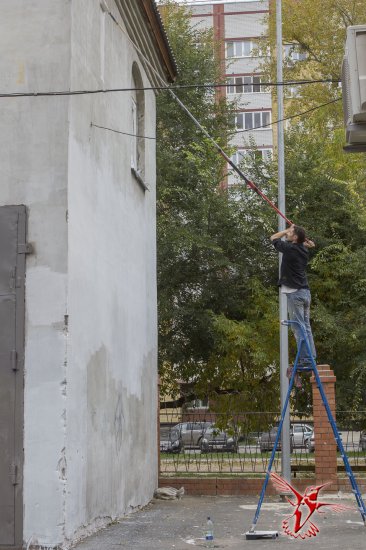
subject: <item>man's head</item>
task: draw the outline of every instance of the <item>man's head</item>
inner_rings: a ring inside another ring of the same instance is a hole
[[[294,243],[301,244],[305,242],[306,238],[305,229],[299,226],[293,225],[289,228],[287,235],[287,240],[288,240]]]

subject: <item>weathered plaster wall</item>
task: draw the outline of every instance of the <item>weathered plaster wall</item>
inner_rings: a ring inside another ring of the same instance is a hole
[[[156,322],[155,167],[155,141],[147,140],[145,144],[146,165],[145,171],[150,190],[145,193],[131,174],[131,137],[93,127],[91,123],[125,132],[132,132],[131,100],[129,92],[118,93],[73,97],[70,104],[69,181],[68,204],[69,255],[68,311],[69,315],[67,398],[67,439],[66,448],[67,468],[66,537],[73,539],[149,501],[157,484],[156,415],[156,349],[157,345]],[[135,60],[142,67],[138,56],[125,35],[101,9],[98,1],[80,0],[72,2],[72,50],[71,89],[131,87],[132,81],[132,64]],[[145,93],[145,136],[155,135],[155,97],[152,91]],[[108,1],[115,15],[120,20],[114,2]],[[144,84],[149,84],[141,67]]]
[[[147,139],[145,173],[150,190],[145,193],[130,172],[131,142],[129,137],[93,127],[91,123],[131,133],[132,121],[129,93],[66,97],[45,97],[1,99],[0,104],[0,204],[26,204],[29,214],[28,240],[34,244],[35,253],[27,258],[26,291],[25,404],[24,435],[24,541],[46,547],[67,546],[68,542],[149,501],[157,484],[156,412],[157,392],[156,358],[157,348],[155,212],[155,142]],[[99,0],[2,0],[0,27],[0,90],[21,92],[132,86],[132,61],[142,65],[127,38],[101,9]],[[145,135],[155,135],[155,97],[152,91],[145,93]],[[114,0],[107,2],[119,19]],[[143,82],[149,84],[141,67]]]
[[[26,296],[24,458],[24,540],[32,537],[45,543],[62,541],[64,517],[64,482],[62,478],[62,451],[64,444],[65,397],[64,392],[66,345],[64,326],[64,318],[66,311],[67,269],[67,229],[66,218],[67,200],[68,98],[34,98],[0,99],[0,204],[26,204],[29,214],[28,237],[35,247],[35,254],[27,257]],[[63,90],[69,88],[70,62],[70,0],[2,0],[0,24],[0,91],[8,92]]]

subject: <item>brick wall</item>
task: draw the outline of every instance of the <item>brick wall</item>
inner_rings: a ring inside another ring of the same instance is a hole
[[[258,496],[261,491],[263,483],[263,478],[219,478],[221,477],[208,478],[160,477],[159,482],[159,487],[173,487],[178,489],[183,486],[185,490],[185,494],[192,495],[208,495],[217,496],[240,495],[253,495]],[[327,492],[336,492],[340,491],[347,493],[351,493],[351,486],[347,477],[338,477],[331,487],[324,490]],[[306,487],[317,484],[316,477],[297,479],[293,480],[294,487],[303,491]],[[358,479],[357,481],[361,492],[366,492],[366,479]],[[266,491],[266,495],[274,495],[278,494],[270,481]]]
[[[321,397],[315,377],[312,374],[311,381],[313,396],[313,410],[315,443],[315,473],[317,485],[333,480],[337,480],[337,447],[331,425],[328,418],[326,410]],[[329,365],[318,365],[317,368],[324,392],[334,419],[336,418],[335,407],[335,386],[336,378],[332,370]]]
[[[351,486],[348,477],[337,474],[337,447],[332,430],[314,375],[311,380],[313,395],[313,410],[315,441],[315,476],[304,478],[295,478],[292,483],[295,487],[302,490],[311,485],[318,485],[332,481],[332,485],[325,488],[326,492],[338,492],[351,493]],[[193,495],[260,495],[263,483],[263,478],[236,477],[195,477],[159,477],[159,487],[171,486],[177,488],[184,486],[186,494]],[[335,420],[335,386],[336,378],[329,365],[318,365],[317,368],[330,409]],[[356,479],[361,492],[366,492],[366,479]],[[277,493],[270,482],[266,491],[266,495],[273,495]],[[202,410],[201,415],[206,420],[213,420],[208,411]],[[197,420],[197,412],[194,418],[187,413],[185,420]]]

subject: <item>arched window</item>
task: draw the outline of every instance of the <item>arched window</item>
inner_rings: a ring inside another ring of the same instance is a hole
[[[131,168],[132,172],[140,184],[146,189],[146,184],[144,183],[145,173],[145,140],[143,136],[145,135],[145,103],[143,85],[140,71],[136,62],[132,65],[132,79],[131,106],[132,125],[131,148]]]

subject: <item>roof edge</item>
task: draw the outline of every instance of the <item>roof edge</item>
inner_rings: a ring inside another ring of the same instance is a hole
[[[151,28],[154,37],[166,68],[167,77],[170,82],[174,82],[178,74],[177,65],[162,21],[160,13],[154,0],[141,0],[141,3]]]

